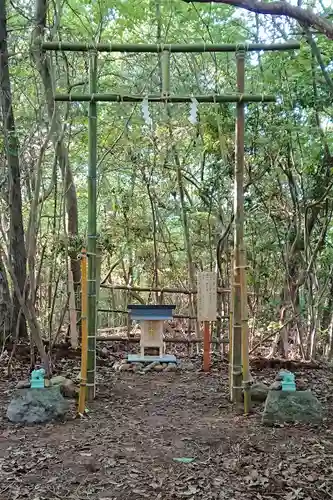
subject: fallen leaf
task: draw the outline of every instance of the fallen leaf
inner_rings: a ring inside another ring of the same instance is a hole
[[[178,458],[173,458],[173,461],[181,463],[185,463],[186,464],[191,463],[196,459],[194,458],[185,457],[182,457]]]

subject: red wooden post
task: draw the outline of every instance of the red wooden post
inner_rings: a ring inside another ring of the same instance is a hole
[[[210,322],[208,321],[204,321],[204,344],[203,365],[203,369],[205,372],[209,372],[211,363],[210,354]]]

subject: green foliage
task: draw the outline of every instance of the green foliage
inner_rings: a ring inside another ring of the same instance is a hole
[[[124,269],[143,283],[150,282],[157,259],[162,286],[188,281],[188,248],[185,241],[184,217],[186,213],[195,269],[215,267],[215,247],[232,215],[235,113],[233,105],[200,105],[198,127],[189,123],[189,105],[171,105],[171,134],[164,105],[149,105],[154,125],[154,134],[145,127],[140,105],[116,103],[98,105],[98,240],[103,252],[121,263],[113,273],[122,280]],[[311,250],[315,247],[325,220],[330,217],[332,202],[331,194],[325,193],[331,177],[333,147],[332,96],[317,61],[313,57],[308,44],[304,43],[298,53],[267,53],[247,56],[246,90],[278,95],[278,103],[273,105],[249,105],[246,110],[246,240],[249,264],[249,287],[270,297],[265,306],[268,314],[277,316],[281,291],[287,278],[286,263],[290,257],[290,246],[299,232],[302,238],[312,212],[304,210],[307,204],[322,200],[309,236]],[[177,0],[90,2],[71,0],[62,6],[61,17],[50,3],[48,38],[77,41],[131,42],[220,43],[256,42],[265,32],[265,41],[281,39],[281,30],[267,18],[259,18],[259,28],[251,15],[241,15],[228,6],[203,4],[193,6]],[[26,15],[31,16],[31,6],[19,1],[16,11],[12,5],[9,18],[11,61],[11,72],[17,128],[23,156],[23,190],[27,208],[33,183],[33,170],[47,127],[45,105],[36,71],[28,57],[30,37]],[[83,104],[61,105],[65,141],[69,148],[69,158],[77,191],[80,237],[63,238],[64,190],[62,176],[58,173],[54,189],[42,206],[41,231],[49,236],[49,245],[60,257],[69,252],[79,252],[86,241],[87,213],[87,106]],[[171,58],[171,93],[188,94],[235,91],[235,56],[228,54],[174,54]],[[99,91],[136,93],[159,92],[160,80],[158,59],[155,54],[99,54]],[[57,90],[79,92],[88,92],[88,56],[83,53],[51,54]],[[332,264],[332,225],[330,221],[326,241],[314,262],[321,287]],[[332,79],[333,45],[318,36],[316,41],[328,73]],[[52,154],[48,154],[43,165],[44,189],[52,177]],[[309,257],[302,248],[296,256],[297,272],[307,268]],[[184,196],[182,203],[178,182],[176,157],[180,161]],[[308,301],[305,297],[301,315],[305,318]],[[223,270],[226,282],[228,265],[225,259]]]

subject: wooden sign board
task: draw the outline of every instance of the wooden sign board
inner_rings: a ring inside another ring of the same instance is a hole
[[[198,321],[216,321],[217,304],[217,277],[215,272],[199,272],[197,276],[197,313]]]

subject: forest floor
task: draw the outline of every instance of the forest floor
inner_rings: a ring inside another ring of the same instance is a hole
[[[151,373],[143,375],[112,371],[108,366],[99,367],[99,384],[97,398],[89,407],[89,418],[73,419],[75,408],[65,422],[43,426],[19,427],[8,423],[5,416],[6,408],[14,385],[3,378],[0,382],[0,500],[118,500],[225,499],[319,500],[333,499],[333,374],[329,369],[299,370],[295,376],[303,378],[321,400],[329,416],[321,429],[298,426],[267,428],[262,426],[260,420],[262,405],[256,406],[253,415],[247,418],[238,414],[235,408],[228,400],[228,384],[227,365],[221,364],[209,376],[197,371],[182,373]],[[272,382],[278,370],[264,369],[253,373],[256,380]],[[195,459],[190,463],[181,463],[174,460],[185,457]]]

